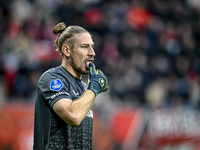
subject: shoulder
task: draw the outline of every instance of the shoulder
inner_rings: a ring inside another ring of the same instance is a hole
[[[39,84],[43,84],[50,83],[51,81],[58,80],[62,80],[63,76],[62,69],[61,71],[60,67],[54,67],[56,68],[52,68],[44,72],[41,76],[38,82],[38,86]]]
[[[53,76],[54,77],[59,76],[57,77],[63,76],[64,72],[62,70],[60,66],[54,68],[52,68],[46,71],[41,75],[40,79],[45,79]]]
[[[39,80],[39,82],[41,82],[48,79],[53,75],[55,74],[55,68],[52,68],[44,72],[41,76]]]

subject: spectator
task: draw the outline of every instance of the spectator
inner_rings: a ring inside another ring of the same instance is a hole
[[[94,36],[94,40],[96,44],[95,50],[97,54],[95,60],[95,64],[107,74],[110,81],[110,93],[114,101],[120,101],[125,104],[128,99],[134,103],[134,101],[144,104],[148,102],[173,105],[176,101],[173,99],[178,99],[182,101],[184,105],[195,105],[200,102],[200,99],[198,95],[200,87],[199,83],[200,63],[200,30],[199,26],[200,20],[199,10],[200,2],[193,0],[176,1],[143,0],[145,1],[133,0],[127,0],[111,1],[99,0],[93,1],[89,0],[85,1],[81,0],[77,3],[71,0],[67,1],[49,1],[45,0],[39,1],[33,0],[23,1],[0,1],[1,6],[0,9],[0,40],[0,76],[5,79],[5,89],[7,99],[20,99],[35,100],[32,92],[36,85],[33,81],[37,79],[31,70],[40,68],[43,71],[48,69],[56,62],[55,66],[60,63],[59,57],[52,48],[52,39],[56,39],[51,30],[53,26],[64,19],[68,24],[80,25],[87,28]],[[154,92],[162,86],[162,92],[156,97],[154,102],[150,91]],[[163,83],[171,83],[171,85],[167,84],[163,87]]]

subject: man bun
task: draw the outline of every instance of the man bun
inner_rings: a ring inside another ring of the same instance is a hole
[[[53,31],[54,34],[58,34],[64,32],[62,31],[66,29],[66,24],[63,22],[58,23],[54,28]]]

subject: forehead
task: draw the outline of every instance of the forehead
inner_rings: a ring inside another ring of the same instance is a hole
[[[85,32],[86,33],[81,33],[76,35],[76,43],[81,44],[94,44],[91,36],[89,33]]]

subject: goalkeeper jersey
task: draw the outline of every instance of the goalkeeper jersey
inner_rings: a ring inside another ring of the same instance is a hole
[[[39,80],[37,85],[37,89],[35,107],[34,130],[34,140],[33,149],[36,150],[88,150],[92,149],[92,141],[93,119],[93,111],[91,107],[91,109],[86,117],[79,126],[70,126],[65,122],[56,114],[52,108],[55,102],[63,98],[68,98],[74,100],[78,98],[86,90],[87,86],[84,82],[77,78],[73,76],[62,66],[58,66],[47,71],[41,76]]]

